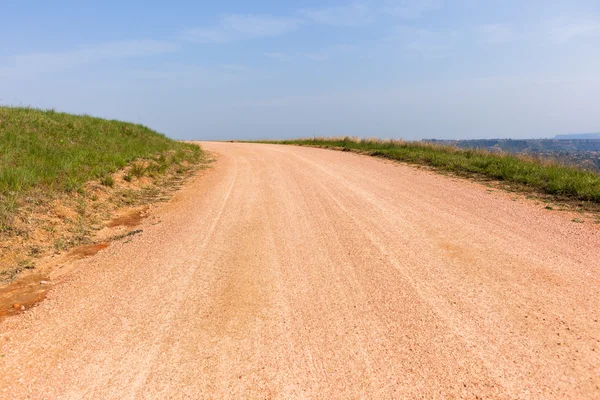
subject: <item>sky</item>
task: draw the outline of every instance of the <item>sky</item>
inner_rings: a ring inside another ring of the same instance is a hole
[[[317,136],[351,136],[408,139],[539,138],[568,133],[600,132],[600,0],[473,0],[241,1],[168,1],[140,0],[68,1],[0,0],[0,104],[28,106],[142,123],[173,138],[209,140],[277,139]]]

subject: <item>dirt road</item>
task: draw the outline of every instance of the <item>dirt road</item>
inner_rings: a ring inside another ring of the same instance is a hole
[[[72,265],[41,305],[0,323],[0,397],[8,399],[33,398],[95,399],[180,398],[525,398],[600,398],[600,224],[572,222],[573,216],[482,185],[360,155],[309,148],[229,143],[204,143],[206,149],[219,154],[216,164],[184,188],[170,203],[153,211],[155,218],[144,221],[142,233]]]

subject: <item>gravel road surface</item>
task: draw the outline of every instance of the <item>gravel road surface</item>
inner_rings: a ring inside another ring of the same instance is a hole
[[[67,273],[53,278],[55,284],[46,301],[23,313],[0,322],[0,399],[46,399],[315,398],[320,399],[391,398],[600,399],[600,224],[576,223],[570,213],[551,210],[523,196],[492,190],[484,185],[361,155],[319,149],[238,143],[201,143],[218,157],[213,166],[190,181],[170,202],[150,210],[152,217],[142,222],[143,233],[114,243],[93,257],[72,261]]]

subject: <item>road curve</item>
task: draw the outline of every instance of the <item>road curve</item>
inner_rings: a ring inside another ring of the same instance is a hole
[[[574,223],[569,213],[547,210],[535,202],[474,183],[360,155],[318,149],[238,143],[202,143],[205,149],[217,153],[217,162],[186,186],[167,204],[153,211],[155,219],[144,221],[143,233],[75,264],[50,293],[47,300],[31,310],[0,322],[0,398],[70,399],[289,398],[513,398],[517,399],[600,398],[600,224]]]

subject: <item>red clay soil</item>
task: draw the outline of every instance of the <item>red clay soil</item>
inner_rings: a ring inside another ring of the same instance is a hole
[[[32,275],[0,288],[0,321],[6,317],[25,311],[42,301],[46,298],[47,293],[50,288],[50,282],[48,277],[37,275]]]
[[[80,259],[92,256],[101,251],[109,247],[109,243],[104,242],[99,243],[86,245],[78,247],[69,252],[68,257],[76,259]]]
[[[121,226],[132,227],[138,226],[147,215],[148,207],[144,207],[143,209],[139,210],[134,210],[124,215],[115,218],[110,221],[107,225],[109,228]]]

